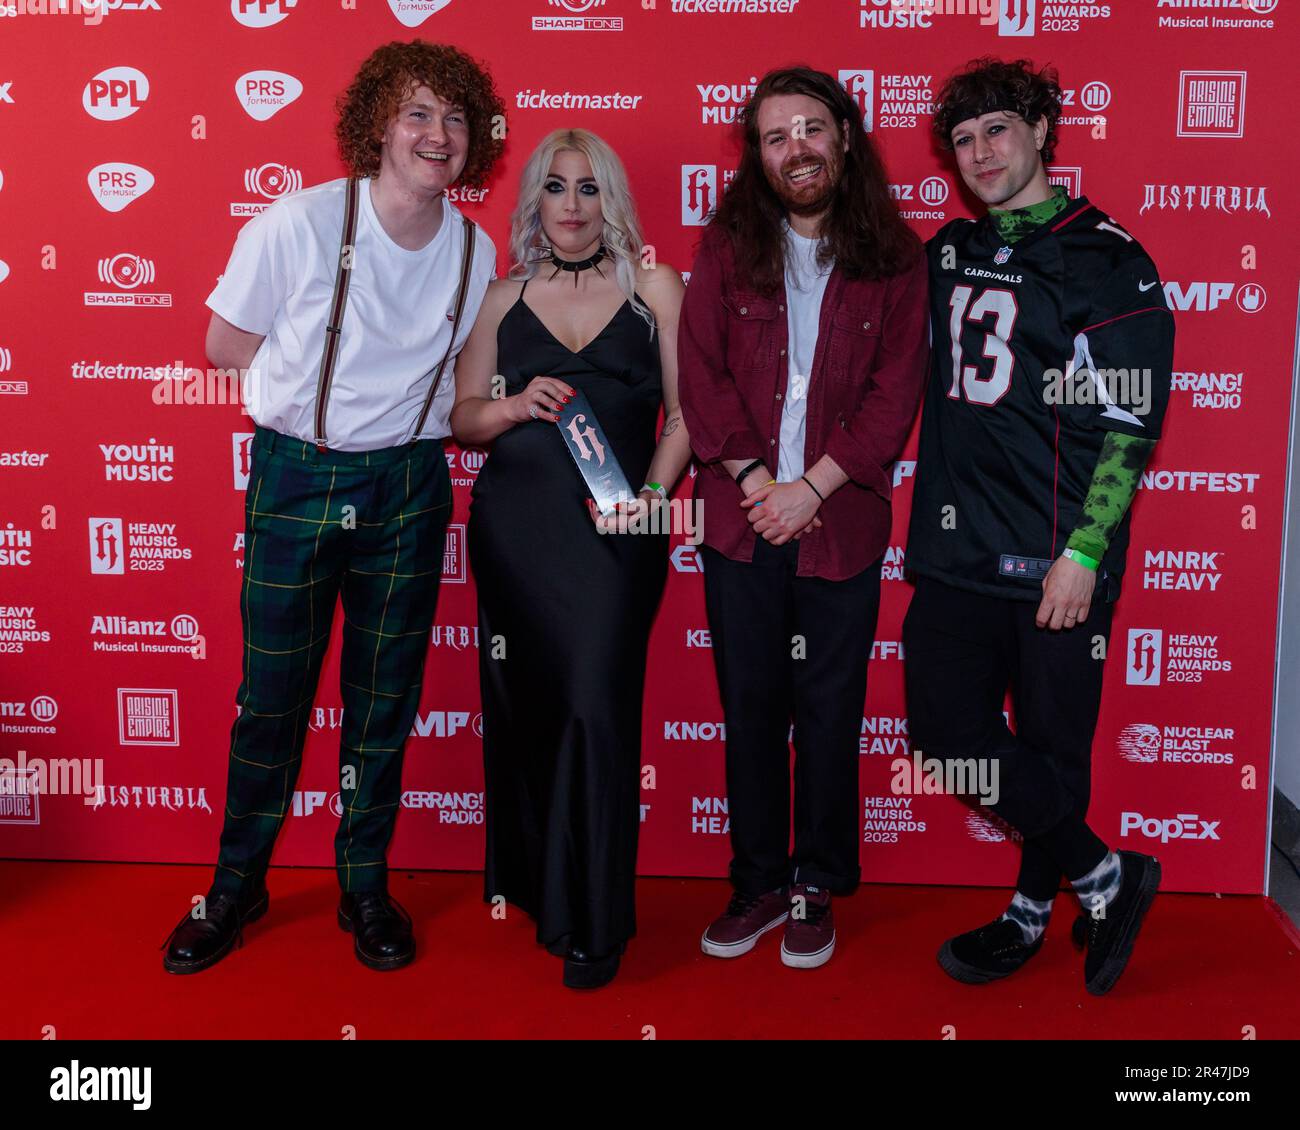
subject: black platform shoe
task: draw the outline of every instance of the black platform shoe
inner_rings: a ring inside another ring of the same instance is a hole
[[[565,956],[563,971],[563,982],[566,987],[577,989],[593,989],[602,987],[612,981],[619,969],[621,955],[625,950],[625,944],[621,944],[610,954],[597,957],[571,944]]]

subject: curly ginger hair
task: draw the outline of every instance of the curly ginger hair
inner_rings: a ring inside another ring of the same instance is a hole
[[[403,103],[418,86],[425,86],[446,101],[464,107],[469,133],[469,151],[460,183],[473,188],[482,188],[504,149],[504,129],[493,128],[505,121],[505,106],[499,98],[489,71],[467,54],[450,46],[415,40],[409,43],[393,42],[377,49],[366,59],[347,90],[338,98],[336,132],[343,160],[354,177],[374,176],[380,169],[383,132]]]

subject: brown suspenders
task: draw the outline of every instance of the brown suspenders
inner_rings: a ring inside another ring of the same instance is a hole
[[[355,254],[355,240],[359,207],[360,181],[356,178],[350,178],[347,185],[345,211],[336,277],[328,321],[325,330],[326,338],[319,372],[315,416],[315,443],[319,449],[326,450],[325,420],[331,382],[337,361],[342,326]],[[436,395],[440,388],[443,374],[455,342],[467,297],[469,280],[472,269],[476,225],[467,217],[463,217],[464,247],[450,340],[444,356],[432,374],[429,391],[411,438],[415,439],[423,428]]]

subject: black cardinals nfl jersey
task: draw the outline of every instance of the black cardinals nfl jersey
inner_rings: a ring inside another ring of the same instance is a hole
[[[1107,430],[1158,439],[1168,399],[1173,358],[1173,322],[1155,266],[1138,242],[1103,211],[1080,198],[1013,244],[1005,243],[991,218],[953,220],[929,240],[932,366],[925,398],[906,557],[908,568],[956,587],[995,596],[1037,601],[1046,571],[1063,551],[1082,510]],[[1126,512],[1098,571],[1097,599],[1115,600],[1124,566],[1130,519]]]

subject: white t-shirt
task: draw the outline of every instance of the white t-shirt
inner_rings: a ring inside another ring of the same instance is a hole
[[[788,327],[788,376],[786,392],[782,402],[777,482],[791,482],[799,479],[805,471],[805,442],[807,398],[818,334],[820,311],[826,285],[834,264],[819,268],[815,257],[820,240],[806,238],[789,229],[788,222],[785,226],[785,280]]]
[[[443,220],[435,238],[420,251],[407,250],[395,244],[381,227],[371,199],[369,178],[360,182],[360,203],[352,274],[337,360],[329,393],[325,428],[328,447],[344,451],[367,451],[408,443],[428,393],[430,377],[447,349],[463,252],[464,231],[460,211],[443,196]],[[314,443],[317,384],[337,268],[345,205],[346,179],[340,179],[282,197],[241,228],[224,275],[206,302],[209,307],[233,326],[266,337],[250,366],[258,375],[245,383],[245,405],[258,425]],[[420,439],[449,436],[448,416],[454,401],[454,360],[469,334],[490,280],[495,276],[496,251],[492,241],[481,228],[476,232],[474,263],[457,339]]]

